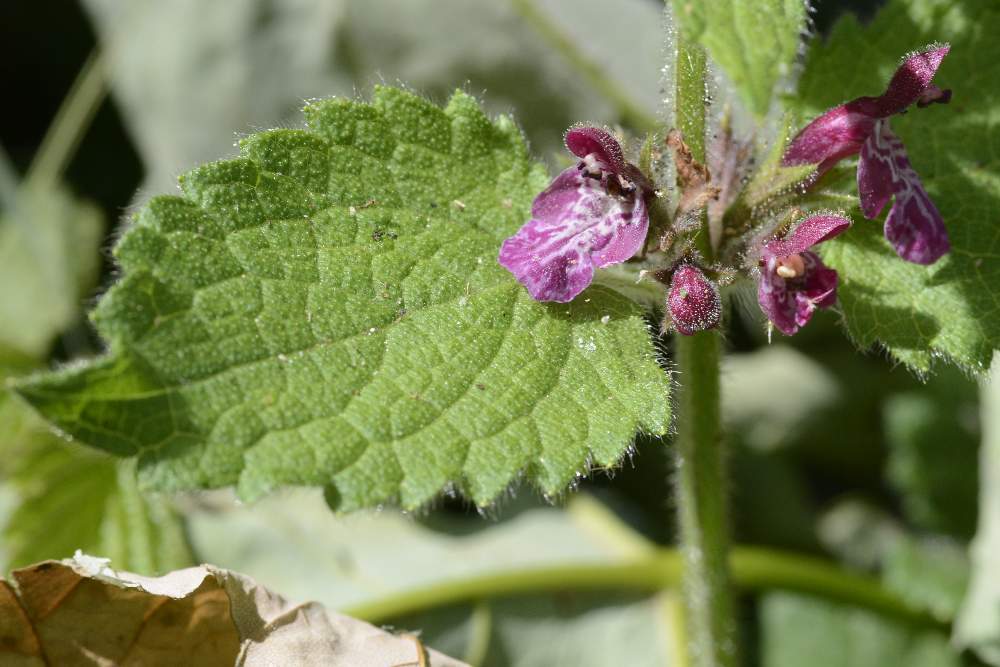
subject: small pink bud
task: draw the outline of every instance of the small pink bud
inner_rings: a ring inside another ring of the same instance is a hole
[[[672,323],[677,331],[684,335],[689,335],[718,326],[722,314],[721,301],[717,286],[702,273],[695,265],[683,264],[673,274],[667,299],[667,305]]]

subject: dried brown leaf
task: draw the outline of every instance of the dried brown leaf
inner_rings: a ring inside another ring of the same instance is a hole
[[[49,665],[172,665],[211,666],[231,664],[249,667],[268,665],[328,665],[332,667],[383,667],[387,665],[429,665],[433,667],[461,667],[465,664],[424,648],[413,636],[396,636],[361,621],[327,611],[317,603],[293,604],[243,575],[208,565],[180,570],[155,578],[111,570],[107,561],[79,554],[71,560],[45,562],[12,572],[13,585],[0,580],[0,660],[1,664],[31,667]]]

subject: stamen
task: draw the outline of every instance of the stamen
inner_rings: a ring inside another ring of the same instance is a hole
[[[796,277],[797,273],[790,267],[783,265],[779,265],[776,270],[776,272],[780,277],[788,279]]]
[[[601,178],[603,176],[603,172],[606,171],[604,163],[599,159],[596,153],[589,153],[582,159],[578,168],[582,170],[585,176],[597,178]]]
[[[617,177],[622,194],[627,195],[633,194],[636,190],[636,185],[631,181],[627,179],[618,173]]]
[[[793,254],[778,260],[777,265],[775,269],[775,273],[782,278],[787,279],[792,279],[800,276],[805,273],[805,264],[800,254]]]
[[[931,83],[917,101],[917,106],[922,108],[934,103],[948,104],[952,95],[952,89],[942,89]]]

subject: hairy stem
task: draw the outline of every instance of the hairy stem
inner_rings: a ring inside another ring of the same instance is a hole
[[[463,603],[537,593],[594,590],[653,592],[679,587],[684,567],[681,555],[674,549],[658,548],[646,555],[614,564],[569,564],[532,567],[447,581],[399,593],[342,610],[346,614],[375,623],[381,623],[413,613]],[[946,629],[947,625],[920,609],[915,608],[882,586],[877,579],[844,571],[828,561],[769,549],[738,547],[733,549],[730,558],[734,582],[744,591],[779,589],[810,594],[868,609],[920,627]]]
[[[728,564],[727,484],[720,421],[720,335],[714,331],[704,331],[691,336],[676,335],[675,354],[679,372],[680,395],[676,452],[676,477],[680,535],[685,567],[683,584],[691,656],[694,664],[704,667],[730,667],[737,664],[737,636]],[[676,98],[677,124],[695,160],[705,163],[706,125],[706,54],[700,46],[679,38],[676,69],[677,81]],[[696,244],[706,262],[714,260],[707,217],[704,212]]]
[[[728,667],[736,664],[737,647],[734,612],[727,558],[729,548],[725,465],[720,427],[719,382],[720,335],[713,331],[704,331],[691,336],[677,336],[675,351],[678,366],[680,389],[678,431],[675,445],[677,463],[676,478],[680,533],[685,569],[683,585],[688,616],[687,624],[695,665]]]
[[[680,130],[693,158],[702,164],[706,164],[706,75],[707,57],[705,51],[698,45],[678,37],[676,64],[676,127]],[[696,246],[707,262],[714,260],[708,226],[707,214],[702,213],[702,229],[696,239]]]
[[[580,73],[594,89],[615,106],[621,123],[638,130],[647,131],[655,129],[658,124],[655,118],[633,103],[617,82],[606,74],[603,69],[587,57],[569,37],[536,6],[533,0],[511,0],[511,4],[524,20],[528,23]]]

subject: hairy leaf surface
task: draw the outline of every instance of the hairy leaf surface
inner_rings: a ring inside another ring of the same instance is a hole
[[[523,472],[546,493],[559,492],[590,464],[614,465],[639,429],[663,433],[667,424],[667,377],[658,366],[639,308],[608,288],[594,287],[569,305],[535,303],[496,261],[500,241],[526,220],[533,196],[547,184],[544,171],[529,160],[521,135],[509,118],[491,122],[471,97],[457,92],[444,110],[399,89],[379,88],[371,105],[334,97],[306,107],[309,129],[264,131],[241,142],[241,157],[204,166],[182,177],[182,196],[153,198],[115,248],[123,278],[102,298],[93,318],[111,345],[106,357],[28,382],[19,389],[48,419],[86,444],[123,456],[138,456],[140,477],[147,487],[172,490],[236,485],[243,498],[253,498],[282,485],[324,485],[333,505],[344,510],[391,501],[416,507],[452,487],[486,505]]]

